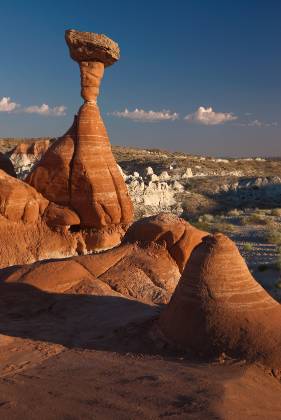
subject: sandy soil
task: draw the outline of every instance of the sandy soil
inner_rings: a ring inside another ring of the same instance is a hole
[[[176,354],[162,347],[151,338],[152,325],[162,309],[155,305],[148,305],[112,292],[112,296],[105,296],[45,293],[25,284],[0,285],[0,418],[9,420],[58,419],[72,420],[81,419],[154,419],[163,418],[186,419],[281,419],[281,384],[270,372],[266,372],[262,367],[224,358],[207,362],[193,359],[186,354]]]

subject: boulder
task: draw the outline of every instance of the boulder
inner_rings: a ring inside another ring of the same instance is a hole
[[[124,238],[124,242],[134,243],[135,242],[146,243],[148,242],[161,243],[165,242],[167,249],[172,257],[176,262],[181,273],[182,272],[189,258],[192,251],[201,241],[204,236],[209,235],[205,232],[197,229],[184,220],[171,213],[160,213],[160,214],[142,219],[134,223],[127,232]]]
[[[150,176],[154,174],[154,172],[152,168],[153,167],[147,167],[145,170],[145,174],[146,176]]]
[[[102,34],[98,34],[90,32],[83,32],[71,29],[65,31],[65,39],[70,51],[70,55],[72,59],[79,62],[86,61],[102,62],[105,67],[111,65],[115,62],[120,58],[120,52],[118,44],[106,36]]]

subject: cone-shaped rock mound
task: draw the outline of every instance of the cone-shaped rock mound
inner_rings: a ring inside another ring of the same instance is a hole
[[[172,298],[169,304],[160,317],[159,324],[161,331],[168,340],[183,349],[190,349],[202,355],[213,355],[225,352],[234,357],[242,357],[252,361],[260,361],[271,367],[281,368],[281,305],[270,296],[253,278],[235,244],[228,238],[220,233],[204,238],[201,244],[197,246],[192,253]]]

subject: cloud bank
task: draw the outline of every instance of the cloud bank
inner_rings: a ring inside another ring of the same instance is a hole
[[[35,105],[24,108],[23,111],[27,113],[32,113],[47,116],[62,116],[66,115],[66,107],[62,105],[60,106],[56,106],[52,108],[48,105],[44,103],[41,106]]]
[[[252,127],[274,127],[278,126],[278,123],[276,122],[263,122],[257,119],[251,121],[245,125]]]
[[[130,111],[127,109],[121,112],[117,111],[114,112],[109,114],[120,118],[125,118],[130,119],[134,121],[147,122],[157,122],[167,120],[175,121],[179,117],[178,113],[172,113],[168,110],[157,111],[149,110],[151,111],[146,111],[142,109],[137,109],[137,107],[134,111]]]
[[[19,107],[19,104],[12,102],[10,97],[2,97],[2,99],[0,101],[0,112],[11,112],[15,110],[15,109]]]
[[[236,120],[238,117],[231,113],[215,112],[212,107],[205,108],[204,106],[200,106],[195,112],[187,115],[184,119],[189,122],[192,123],[200,124],[205,125],[218,125],[223,124],[230,121]]]
[[[45,116],[62,116],[66,115],[66,106],[63,105],[51,107],[47,104],[43,103],[42,105],[38,106],[39,105],[34,105],[26,107],[22,107],[18,104],[16,102],[12,102],[10,97],[3,97],[0,100],[0,112],[7,112],[11,113],[13,112],[22,113],[37,114]]]

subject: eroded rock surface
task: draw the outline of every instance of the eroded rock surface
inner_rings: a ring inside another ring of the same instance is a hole
[[[281,305],[270,296],[255,280],[249,271],[245,262],[234,243],[228,238],[221,234],[204,237],[202,244],[193,251],[170,303],[161,315],[159,324],[162,332],[173,343],[181,348],[190,349],[200,354],[210,355],[223,353],[252,361],[260,361],[271,367],[281,369],[281,334],[280,330],[281,316]]]
[[[171,213],[161,213],[157,215],[141,219],[133,224],[128,231],[123,241],[133,243],[137,241],[141,243],[153,242],[158,243],[164,243],[172,257],[176,262],[181,273],[182,272],[193,250],[202,240],[202,238],[209,234],[194,227],[184,220]]]
[[[71,293],[82,293],[106,295],[116,293],[150,303],[167,303],[178,282],[180,275],[177,265],[170,255],[165,246],[161,246],[154,243],[150,243],[143,247],[136,244],[125,244],[101,254],[74,257],[63,261],[52,261],[38,262],[30,266],[23,266],[6,278],[5,283],[19,283],[29,285],[46,292]]]

